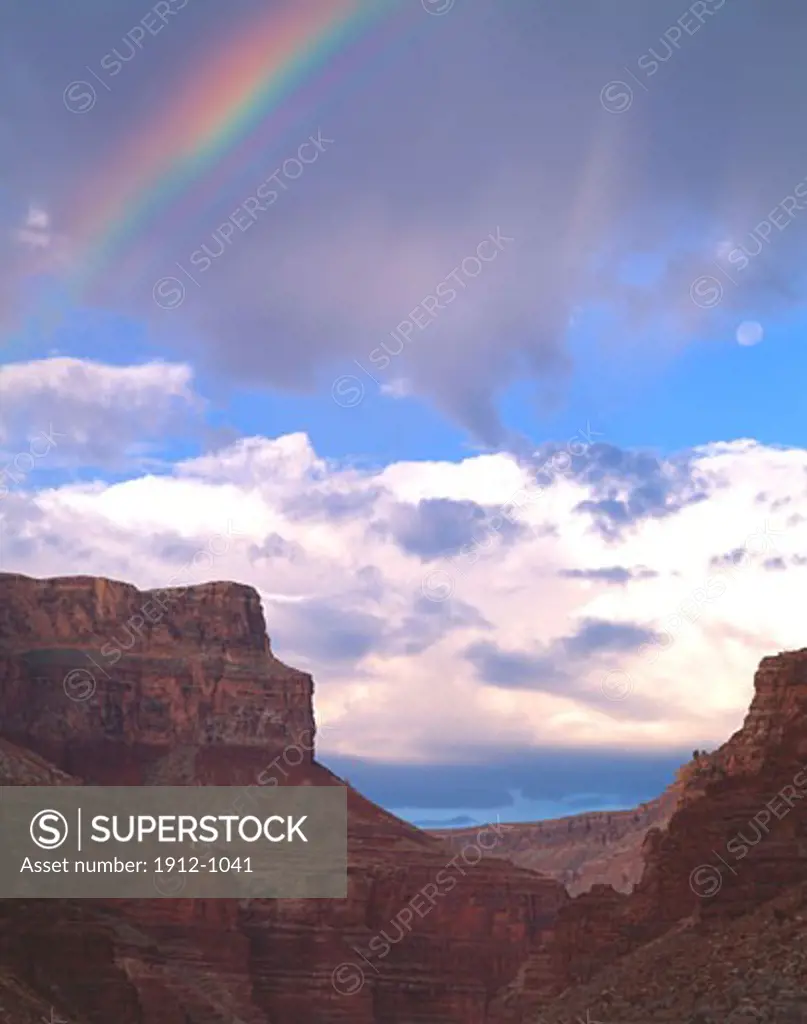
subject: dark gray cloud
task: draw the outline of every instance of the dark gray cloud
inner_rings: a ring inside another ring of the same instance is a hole
[[[271,533],[259,544],[250,545],[248,555],[251,561],[267,560],[271,561],[282,560],[299,563],[307,558],[304,548],[296,542],[290,541],[276,533]]]
[[[178,534],[154,534],[148,540],[148,546],[153,554],[158,558],[167,562],[177,564],[183,564],[192,558],[200,550],[199,542],[183,537]]]
[[[311,490],[287,499],[283,502],[283,513],[291,517],[303,520],[311,519],[340,520],[368,514],[372,510],[379,498],[384,493],[382,488],[358,488],[348,491],[331,491]]]
[[[710,558],[709,567],[716,569],[736,568],[743,565],[749,559],[749,552],[743,547],[738,547],[726,553]]]
[[[470,500],[461,501],[439,498],[422,500],[416,505],[398,503],[383,521],[374,525],[375,531],[393,538],[407,553],[415,555],[425,562],[451,555],[470,545],[486,548],[500,538],[504,542],[512,541],[523,531],[523,527],[502,515],[500,509],[493,507],[486,508]]]
[[[625,530],[644,519],[668,517],[693,504],[706,500],[713,489],[720,485],[717,480],[708,478],[694,466],[695,455],[690,453],[662,460],[648,453],[623,449],[609,444],[593,444],[574,473],[575,479],[592,487],[593,497],[579,503],[575,511],[592,516],[594,526],[605,539],[614,540],[621,538]]]
[[[615,585],[624,585],[632,581],[654,578],[658,576],[657,572],[644,567],[630,569],[618,566],[593,569],[573,569],[561,570],[558,574],[561,578],[578,579],[599,582]]]
[[[560,641],[567,653],[574,658],[584,658],[602,653],[627,653],[637,650],[642,644],[657,642],[661,635],[650,629],[633,624],[590,619],[584,621],[576,633]]]
[[[775,556],[765,559],[762,563],[762,568],[767,571],[785,571],[789,566],[798,567],[802,567],[807,565],[807,556],[798,555],[794,555],[789,557]]]
[[[479,641],[466,649],[465,656],[486,684],[508,689],[519,689],[540,690],[546,692],[556,692],[569,682],[569,677],[553,660],[550,655],[528,653],[504,650],[495,643],[488,641]]]
[[[451,633],[465,629],[490,630],[492,626],[476,608],[459,600],[439,604],[418,594],[401,620],[392,621],[355,606],[381,598],[377,590],[384,585],[379,570],[368,566],[358,571],[358,586],[336,598],[289,601],[266,600],[271,633],[291,656],[320,664],[359,664],[366,656],[412,656],[422,653]]]
[[[608,303],[625,360],[637,359],[636,338],[654,337],[654,353],[733,327],[750,305],[760,320],[799,301],[807,223],[801,202],[764,234],[758,227],[805,179],[807,168],[799,132],[807,10],[799,0],[780,0],[774,11],[755,0],[708,0],[698,16],[678,0],[627,0],[615,5],[501,5],[469,0],[441,18],[429,17],[418,3],[405,7],[390,33],[398,42],[349,88],[334,88],[330,106],[284,108],[245,148],[231,152],[201,189],[187,189],[177,207],[154,209],[129,249],[110,253],[82,300],[124,308],[149,319],[154,334],[231,382],[312,390],[359,361],[383,383],[404,375],[416,391],[493,446],[509,440],[496,412],[497,399],[515,378],[537,381],[539,402],[558,391],[574,368],[567,336],[571,312],[588,303]],[[43,0],[10,0],[0,13],[0,302],[22,295],[21,273],[98,253],[89,223],[136,208],[136,198],[112,186],[152,150],[170,158],[172,136],[151,142],[162,114],[188,82],[215,89],[215,59],[231,34],[250,30],[264,0],[191,0],[135,46],[123,39],[151,13],[135,0],[103,5],[87,0],[54,7]],[[153,285],[212,239],[217,228],[319,127],[335,143],[212,264],[178,309],[160,310],[153,301]],[[476,276],[462,277],[454,298],[381,369],[371,355],[401,322],[425,322],[418,306],[497,229],[514,239]],[[638,483],[631,501],[603,494],[595,514],[606,529],[664,507],[663,494]],[[626,283],[625,265],[637,253],[649,253],[660,266],[656,279],[643,286]],[[92,110],[70,112],[64,92],[81,78],[97,93]],[[50,213],[48,227],[25,227],[32,201]],[[709,280],[692,301],[693,282],[709,274],[723,293],[709,302]],[[110,73],[116,48],[127,61]],[[401,43],[411,25],[415,41]]]
[[[651,453],[621,448],[608,443],[596,442],[589,447],[580,459],[572,464],[572,472],[575,478],[581,482],[594,485],[595,491],[598,486],[610,487],[617,483],[633,487],[646,487],[650,482],[657,486],[664,471],[663,463]]]
[[[635,624],[588,619],[583,621],[577,631],[569,636],[556,639],[546,647],[533,653],[520,651],[506,651],[494,642],[480,641],[466,649],[465,655],[486,684],[512,689],[524,688],[559,693],[573,681],[575,664],[598,655],[622,654],[637,650],[644,644],[658,642],[662,636],[651,629]]]
[[[658,702],[633,693],[627,699],[615,702],[602,687],[594,688],[581,682],[582,678],[591,668],[607,665],[611,656],[631,653],[645,644],[653,644],[661,640],[661,634],[639,624],[587,619],[582,622],[574,634],[554,640],[544,647],[531,651],[506,650],[492,641],[478,641],[468,646],[463,653],[483,683],[508,690],[524,690],[569,697],[614,716],[650,720],[657,718],[660,712]]]
[[[387,625],[384,619],[366,612],[339,607],[338,603],[317,599],[288,602],[272,602],[266,618],[274,625],[270,627],[284,648],[319,663],[341,664],[359,661],[370,653],[380,648],[387,631]]]
[[[764,560],[763,567],[766,571],[782,571],[786,569],[786,562],[782,557],[778,556]]]
[[[414,601],[410,612],[406,616],[397,632],[393,634],[387,646],[387,653],[399,653],[405,655],[420,654],[452,632],[463,629],[492,630],[492,625],[476,608],[456,598],[448,602],[438,602],[432,601],[423,596],[418,596]]]

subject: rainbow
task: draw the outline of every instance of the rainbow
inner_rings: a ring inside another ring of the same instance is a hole
[[[286,0],[286,5],[239,27],[211,55],[194,60],[191,73],[166,99],[166,103],[141,132],[135,132],[113,163],[90,181],[84,195],[78,197],[69,233],[81,255],[81,268],[73,285],[84,285],[98,270],[103,269],[167,208],[211,176],[234,150],[261,129],[262,136],[269,131],[276,141],[279,130],[294,121],[287,100],[309,80],[321,91],[333,86],[332,59],[345,51],[398,5],[401,0]],[[286,113],[285,126],[281,117],[267,121],[280,112]]]

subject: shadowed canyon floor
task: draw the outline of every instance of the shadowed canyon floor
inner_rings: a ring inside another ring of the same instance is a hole
[[[807,1022],[806,835],[804,807],[807,779],[807,650],[764,659],[756,675],[755,695],[743,727],[718,750],[687,766],[667,793],[636,810],[525,825],[449,837],[425,833],[392,816],[348,787],[349,888],[346,900],[0,901],[0,1011],[3,1021],[32,1024],[55,1014],[72,1024],[392,1024],[555,1024],[575,1020],[688,1022]],[[0,780],[5,785],[122,785],[346,785],[314,759],[313,681],[273,657],[257,592],[246,586],[223,583],[144,593],[124,583],[86,577],[37,580],[3,573],[0,582]],[[428,910],[402,929],[400,914],[443,871],[454,880]],[[384,955],[365,959],[377,936],[386,936]]]

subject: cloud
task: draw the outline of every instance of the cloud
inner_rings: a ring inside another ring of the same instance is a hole
[[[554,685],[555,689],[569,683],[568,676],[555,666],[550,657],[502,650],[493,642],[483,641],[471,645],[464,654],[486,684],[506,688],[546,690]]]
[[[463,630],[485,632],[493,629],[492,623],[485,618],[478,609],[458,599],[447,603],[436,603],[421,595],[418,595],[394,636],[390,651],[395,650],[403,656],[421,654],[445,638],[448,634],[457,630]]]
[[[583,622],[575,633],[568,637],[562,638],[560,642],[568,654],[577,658],[604,653],[626,653],[637,649],[643,644],[656,642],[660,636],[652,630],[632,623],[588,619]]]
[[[415,555],[425,562],[458,552],[465,546],[481,543],[491,531],[490,522],[496,515],[496,535],[505,541],[513,539],[520,529],[518,523],[502,518],[495,507],[485,507],[473,501],[456,501],[438,498],[421,500],[417,505],[399,504],[393,508],[386,523],[376,524],[376,529],[389,534],[409,554]]]
[[[609,314],[598,343],[627,371],[639,361],[654,366],[682,346],[735,327],[751,307],[759,320],[796,306],[802,293],[805,166],[798,136],[801,54],[807,11],[794,0],[780,4],[775,17],[749,3],[711,1],[697,17],[675,0],[627,0],[616,9],[588,3],[582,36],[579,9],[501,8],[471,0],[446,19],[428,18],[416,4],[391,26],[397,41],[414,31],[419,73],[412,75],[411,49],[400,43],[377,58],[358,89],[334,91],[334,103],[316,114],[299,95],[301,115],[272,149],[258,133],[179,195],[176,205],[146,215],[157,185],[144,176],[145,197],[125,191],[127,146],[141,149],[196,67],[208,67],[227,33],[250,27],[256,0],[233,0],[226,9],[189,3],[112,78],[101,62],[144,16],[135,0],[124,0],[100,15],[93,0],[78,0],[43,19],[36,3],[3,14],[0,83],[0,143],[7,195],[0,212],[0,288],[6,309],[58,246],[29,245],[33,238],[63,237],[70,265],[82,270],[115,224],[105,217],[102,232],[89,230],[105,209],[129,226],[131,246],[110,253],[80,299],[133,312],[182,360],[190,355],[228,381],[312,391],[358,361],[388,390],[399,380],[491,446],[514,443],[496,405],[514,380],[532,380],[539,404],[552,404],[575,373],[574,314],[596,307]],[[335,143],[244,230],[240,229],[175,310],[159,309],[154,300],[154,283],[182,266],[256,190],[318,128]],[[643,516],[662,514],[665,492],[649,483],[628,488],[631,496],[594,495],[587,510],[610,536]],[[91,110],[71,110],[69,86],[90,77],[96,93]],[[638,253],[658,267],[651,280],[638,285],[625,272]],[[511,239],[480,265],[478,246],[499,233]],[[49,219],[26,227],[33,198]],[[748,79],[748,66],[765,66],[764,79]],[[13,233],[32,232],[24,246]],[[64,276],[64,258],[51,267]]]
[[[296,495],[289,499],[284,510],[287,514],[295,518],[332,520],[364,514],[372,510],[382,493],[380,488],[361,488],[361,478],[357,476],[353,487],[338,491],[323,489],[308,491],[304,494]]]
[[[560,571],[559,575],[564,578],[606,583],[610,585],[623,585],[633,580],[652,579],[658,574],[644,567],[633,569],[617,566],[592,569],[565,569]]]
[[[569,698],[600,713],[613,714],[614,698],[605,686],[591,687],[590,677],[595,666],[599,665],[601,682],[608,678],[608,670],[615,656],[633,654],[645,645],[658,644],[662,638],[660,633],[646,627],[627,622],[614,622],[587,618],[583,620],[570,635],[558,637],[534,651],[504,650],[494,642],[486,640],[471,644],[465,651],[465,657],[475,669],[480,680],[487,685],[507,690],[524,690]],[[661,712],[659,706],[645,696],[628,692],[620,695],[622,703],[617,715],[650,721]]]
[[[50,233],[50,218],[48,212],[33,204],[29,208],[23,227],[19,228],[13,233],[13,237],[24,246],[36,249],[50,249],[53,239]]]
[[[119,467],[129,458],[146,455],[149,450],[158,451],[167,435],[187,433],[193,426],[204,405],[193,389],[193,371],[185,364],[152,362],[137,366],[114,366],[88,360],[63,357],[0,366],[0,441],[10,452],[36,442],[41,449],[46,442],[39,440],[43,435],[51,438],[49,461],[53,464],[77,463],[85,467]]]
[[[284,645],[289,649],[307,658],[324,664],[355,663],[379,647],[385,632],[385,624],[383,618],[364,612],[338,607],[320,600],[311,599],[287,604],[276,602],[270,606],[272,617],[280,626],[284,634]]]
[[[690,455],[679,456],[662,462],[650,453],[626,451],[609,444],[596,443],[589,448],[574,477],[580,482],[590,485],[595,497],[580,502],[574,511],[591,516],[594,526],[606,539],[613,540],[642,520],[653,518],[657,519],[676,514],[686,507],[704,500],[711,489],[719,486],[719,481],[711,479],[694,465]]]
[[[686,453],[692,475],[722,481],[702,499],[661,517],[640,517],[625,535],[607,540],[572,511],[599,488],[625,486],[618,469],[590,484],[569,474],[540,489],[517,459],[502,453],[470,456],[457,462],[412,461],[362,469],[320,457],[305,434],[251,438],[147,473],[131,465],[117,482],[30,478],[0,500],[0,555],[4,570],[40,576],[82,572],[131,581],[144,588],[225,578],[255,585],[263,599],[273,648],[281,659],[313,673],[324,755],[435,764],[482,758],[502,748],[568,750],[668,751],[715,745],[740,725],[758,658],[774,649],[803,646],[803,624],[798,614],[807,537],[804,523],[786,524],[807,498],[794,482],[803,479],[807,451],[738,443],[706,446]],[[438,508],[460,532],[522,491],[526,494],[518,529],[504,544],[480,544],[470,556],[453,550],[454,533],[427,532],[407,550],[394,532],[375,529],[398,509]],[[587,586],[572,572],[580,566],[641,566],[649,572],[615,585]],[[793,494],[779,521],[754,498],[763,487],[773,500]],[[305,502],[312,495],[365,495],[348,515],[338,502]],[[715,552],[749,551],[739,564],[714,565]],[[624,695],[604,685],[613,675],[633,681]],[[763,562],[782,558],[786,569],[771,573]],[[439,590],[425,585],[435,571],[445,583]]]
[[[492,629],[491,625],[477,609],[460,601],[445,605],[438,605],[421,596],[415,597],[399,623],[372,613],[367,608],[379,603],[381,596],[376,590],[373,569],[366,567],[359,571],[359,584],[350,596],[344,593],[336,600],[304,599],[298,600],[270,599],[271,616],[283,638],[284,649],[310,667],[330,671],[335,664],[350,665],[357,674],[369,671],[362,664],[365,660],[420,655],[457,630],[477,631]],[[353,607],[346,607],[346,601],[352,601]]]

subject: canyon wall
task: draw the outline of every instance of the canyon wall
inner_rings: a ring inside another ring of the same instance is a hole
[[[683,772],[676,807],[665,829],[651,828],[642,844],[643,872],[635,889],[629,896],[600,885],[561,908],[548,939],[529,956],[517,978],[501,994],[491,1010],[491,1022],[531,1023],[557,996],[606,977],[619,960],[684,928],[696,928],[720,935],[730,924],[807,881],[807,649],[764,658],[755,675],[755,694],[742,728],[712,754],[703,755]]]
[[[501,843],[489,855],[508,859],[517,865],[538,871],[561,882],[572,897],[588,891],[596,884],[606,884],[621,892],[630,892],[641,876],[644,866],[641,847],[649,829],[665,827],[677,803],[679,786],[676,782],[659,797],[626,811],[592,812],[544,821],[510,823]],[[442,839],[458,850],[474,833],[474,829],[430,830],[430,834]]]
[[[348,896],[342,900],[0,901],[0,1011],[18,1024],[40,1024],[47,1005],[75,1024],[266,1024],[526,1024],[567,1021],[584,1006],[619,1007],[619,1020],[685,1020],[705,982],[699,980],[714,968],[727,994],[763,955],[758,929],[777,930],[779,949],[793,913],[791,948],[804,940],[807,898],[807,650],[764,658],[755,677],[755,696],[742,728],[719,749],[686,765],[674,787],[639,810],[516,827],[492,826],[444,839],[402,822],[348,787]],[[248,587],[220,582],[180,591],[140,592],[126,584],[80,577],[45,581],[0,574],[0,781],[6,784],[345,785],[314,757],[311,678],[273,658],[257,593]],[[807,981],[807,963],[788,953],[777,999]],[[512,856],[529,865],[541,864],[570,886],[585,883],[588,890],[573,900],[558,881],[510,861]],[[618,870],[620,885],[638,879],[629,895],[601,883]],[[688,986],[687,965],[698,963],[698,981]],[[610,859],[585,845],[593,833]]]
[[[144,1024],[298,1024],[302,1020],[326,1024],[485,1024],[488,1006],[545,933],[568,896],[557,882],[482,854],[502,840],[495,829],[485,830],[458,851],[392,816],[348,787],[349,894],[345,900],[293,900],[13,901],[0,901],[0,968],[26,991],[44,992],[71,1022],[108,1023],[113,1004],[121,1007],[116,1019]],[[283,664],[273,657],[257,592],[243,585],[214,583],[178,591],[141,592],[124,583],[83,577],[44,580],[0,574],[0,769],[8,784],[34,784],[43,779],[113,785],[345,785],[313,758],[312,678]],[[66,953],[64,936],[71,930],[78,936]],[[421,894],[438,889],[430,904]]]
[[[179,760],[185,747],[218,745],[253,749],[266,756],[308,737],[306,760],[312,759],[314,729],[311,676],[284,665],[272,655],[258,593],[251,587],[225,583],[143,592],[125,583],[87,577],[36,580],[2,573],[0,580],[0,675],[2,682],[2,733],[8,740],[27,746],[70,771],[104,783],[103,764],[108,747],[113,781],[141,781],[147,769],[169,751]]]

